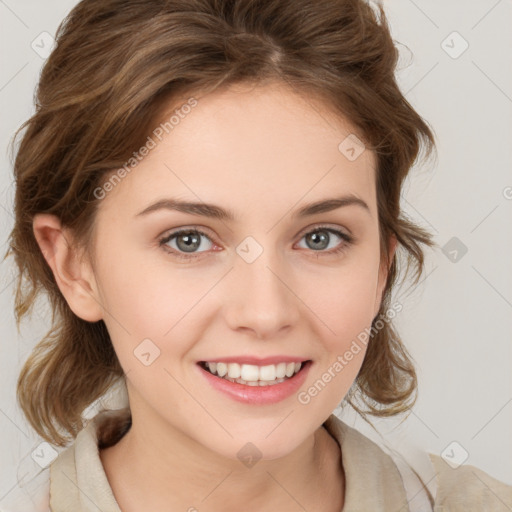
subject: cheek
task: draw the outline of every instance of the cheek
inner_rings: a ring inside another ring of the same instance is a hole
[[[333,349],[340,350],[363,330],[371,325],[374,315],[375,302],[377,290],[378,270],[378,262],[371,254],[369,258],[360,257],[352,264],[341,267],[304,288],[304,297],[308,297],[307,304],[315,314],[322,325],[323,340]]]
[[[101,287],[101,299],[108,313],[122,324],[127,331],[149,336],[161,336],[166,332],[189,310],[194,307],[205,293],[205,281],[203,273],[181,268],[175,264],[167,263],[164,256],[155,257],[156,248],[134,251],[133,247],[126,247],[123,252],[119,244],[113,241],[111,246],[116,247],[116,251],[106,252],[102,258],[99,272]],[[115,321],[111,317],[109,322]]]
[[[190,339],[196,339],[201,326],[201,321],[198,316],[201,311],[201,300],[218,278],[212,275],[211,279],[205,277],[203,273],[177,268],[155,261],[143,254],[136,255],[126,250],[126,256],[117,260],[111,256],[103,258],[100,270],[101,298],[106,312],[104,320],[119,360],[126,373],[132,369],[139,369],[141,361],[136,359],[138,353],[150,352],[150,359],[158,355],[151,366],[152,370],[162,364],[169,364],[170,360],[177,359],[189,349]]]
[[[373,318],[377,280],[377,269],[373,269],[373,265],[364,265],[362,260],[358,265],[348,266],[337,274],[337,278],[323,282],[322,290],[310,287],[308,305],[318,316],[316,335],[320,357],[315,372],[306,386],[298,395],[298,402],[309,407],[330,411],[334,410],[344,398],[357,377],[364,360]]]

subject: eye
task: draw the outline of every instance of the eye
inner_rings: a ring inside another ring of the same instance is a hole
[[[159,240],[159,245],[163,247],[166,251],[171,253],[175,256],[182,259],[191,259],[201,256],[194,253],[201,247],[205,245],[201,242],[201,237],[206,237],[212,244],[210,237],[205,233],[197,229],[188,228],[190,229],[183,229],[172,233]],[[176,242],[177,247],[173,247],[168,244],[171,242]],[[206,251],[198,251],[200,253]]]
[[[181,229],[167,235],[159,240],[159,245],[167,252],[180,259],[189,260],[200,257],[203,252],[207,252],[212,247],[204,247],[205,243],[202,243],[202,237],[206,238],[212,246],[213,244],[211,237],[204,232],[196,228],[189,228],[185,229]],[[306,239],[308,248],[318,256],[327,256],[339,253],[347,249],[354,241],[353,237],[339,230],[324,226],[319,226],[314,229],[307,232],[300,239]],[[324,250],[329,247],[333,235],[343,242],[336,245],[328,251]]]
[[[314,229],[309,231],[303,235],[301,239],[306,239],[307,248],[309,248],[314,252],[318,252],[317,256],[326,256],[339,253],[347,249],[352,244],[354,240],[352,236],[338,230],[324,226],[319,226]],[[335,244],[334,248],[326,251],[325,249],[328,248],[332,239],[332,235],[335,235],[335,238],[341,239],[342,243]]]

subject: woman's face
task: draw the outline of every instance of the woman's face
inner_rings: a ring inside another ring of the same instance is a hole
[[[126,379],[134,423],[150,437],[172,436],[201,445],[228,458],[240,457],[239,450],[251,441],[266,460],[289,454],[319,427],[348,392],[362,364],[366,348],[360,342],[358,351],[350,348],[378,313],[386,273],[379,274],[380,261],[374,154],[345,139],[354,129],[281,86],[249,88],[236,87],[200,98],[171,129],[156,131],[162,140],[151,134],[155,142],[138,164],[101,199],[95,233],[94,291]],[[271,379],[294,366],[288,363],[302,362],[301,370],[292,378],[265,386],[235,383],[208,373],[202,362],[225,363],[216,367],[236,377],[239,363],[242,379]],[[307,205],[345,197],[357,200],[340,207],[319,206],[301,214]],[[171,208],[177,202],[198,203],[194,208]],[[172,237],[179,230],[193,231]],[[168,121],[177,105],[163,119]]]

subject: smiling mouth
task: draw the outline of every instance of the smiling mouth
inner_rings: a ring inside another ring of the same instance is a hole
[[[303,369],[306,364],[310,363],[311,360],[286,363],[284,362],[276,364],[261,366],[246,364],[202,361],[198,363],[201,368],[213,375],[219,378],[235,383],[251,386],[271,386],[283,382],[292,378]]]

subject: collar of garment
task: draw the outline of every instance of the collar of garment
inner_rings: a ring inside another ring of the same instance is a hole
[[[340,446],[345,478],[345,499],[344,512],[370,510],[374,512],[407,509],[407,499],[400,473],[390,456],[385,453],[374,443],[356,430],[348,426],[332,413],[323,425]],[[73,444],[61,452],[50,468],[50,503],[52,510],[81,510],[85,512],[122,512],[115,498],[102,465],[97,444],[97,428],[103,412],[96,415],[77,436]]]

